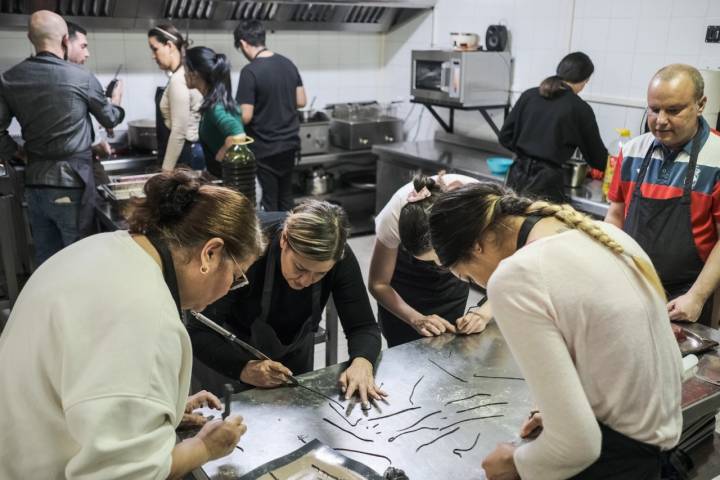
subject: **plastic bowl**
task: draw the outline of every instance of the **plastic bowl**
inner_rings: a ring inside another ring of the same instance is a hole
[[[497,175],[502,175],[506,174],[510,167],[513,162],[513,159],[505,157],[491,157],[486,160],[491,173]]]

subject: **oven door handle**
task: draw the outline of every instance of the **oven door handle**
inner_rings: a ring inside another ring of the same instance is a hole
[[[450,88],[450,83],[452,75],[452,69],[451,62],[442,62],[441,67],[440,90],[443,92],[448,93]]]

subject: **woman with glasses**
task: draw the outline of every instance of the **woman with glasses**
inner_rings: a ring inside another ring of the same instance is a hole
[[[477,181],[470,176],[442,173],[431,177],[417,175],[414,180],[397,191],[376,218],[376,239],[370,264],[369,281],[369,290],[378,302],[378,319],[382,332],[390,347],[428,336],[440,335],[445,332],[468,334],[482,332],[491,317],[489,304],[473,306],[464,314],[469,292],[468,283],[460,280],[436,264],[436,257],[430,244],[428,225],[428,215],[435,201],[446,191]]]
[[[205,423],[204,417],[186,415],[204,404],[220,409],[218,398],[204,391],[188,399],[193,354],[190,339],[180,316],[181,309],[201,310],[227,293],[233,281],[256,260],[264,246],[254,207],[244,196],[230,189],[202,184],[184,169],[153,176],[145,185],[145,198],[136,200],[128,220],[130,230],[93,235],[57,253],[32,275],[18,299],[0,341],[0,360],[7,368],[0,369],[0,429],[20,432],[4,444],[0,456],[0,478],[10,478],[56,478],[180,478],[207,461],[223,457],[233,450],[245,429],[241,417],[234,416]],[[176,444],[175,428],[185,419],[202,428],[195,436]]]
[[[188,87],[198,89],[203,96],[203,100],[200,107],[201,117],[199,128],[199,137],[203,147],[208,171],[218,178],[222,177],[221,163],[228,148],[232,146],[233,137],[246,134],[237,104],[231,94],[231,82],[230,77],[231,65],[225,54],[217,53],[208,47],[194,47],[187,50],[184,58],[185,70],[185,76]]]
[[[349,367],[340,375],[339,383],[347,398],[358,392],[364,406],[370,397],[379,401],[385,394],[374,383],[373,365],[380,351],[380,336],[357,260],[347,243],[348,226],[346,214],[339,206],[319,201],[309,201],[298,206],[288,214],[271,213],[261,217],[268,242],[267,251],[245,274],[249,283],[210,306],[204,313],[211,319],[230,328],[235,335],[256,347],[275,361],[260,361],[227,343],[224,338],[199,323],[191,323],[189,328],[195,355],[214,371],[248,386],[275,387],[286,383],[289,376],[313,370],[314,334],[320,321],[323,308],[332,294],[347,339],[350,358]]]
[[[591,220],[568,206],[520,198],[497,184],[479,182],[445,194],[435,204],[429,218],[432,245],[441,263],[459,277],[486,286],[496,320],[538,407],[521,428],[522,445],[502,443],[484,459],[483,466],[488,480],[529,478],[540,479],[659,479],[662,453],[676,446],[682,430],[681,389],[682,363],[679,348],[671,329],[663,287],[647,255],[631,237],[610,223]]]

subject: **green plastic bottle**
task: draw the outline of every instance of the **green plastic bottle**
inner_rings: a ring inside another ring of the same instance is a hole
[[[223,184],[244,194],[251,202],[254,206],[256,203],[255,187],[256,169],[257,171],[255,156],[248,146],[255,140],[245,135],[237,135],[232,138],[232,145],[227,151],[222,162],[222,168]]]

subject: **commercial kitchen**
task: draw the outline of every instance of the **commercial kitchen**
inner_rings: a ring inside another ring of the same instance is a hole
[[[711,0],[193,0],[1,0],[0,5],[0,366],[0,478],[362,479],[707,479],[720,478],[720,248],[720,2]]]

